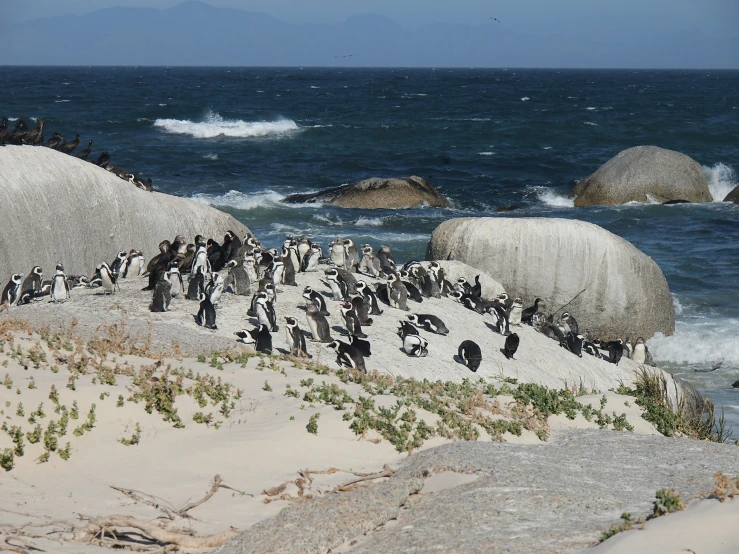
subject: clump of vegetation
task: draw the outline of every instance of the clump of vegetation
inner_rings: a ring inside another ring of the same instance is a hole
[[[130,446],[139,444],[141,436],[141,430],[140,426],[137,421],[135,425],[135,430],[130,438],[122,438],[117,441],[124,445]]]
[[[646,519],[653,519],[672,512],[684,510],[685,509],[685,505],[680,495],[671,489],[661,489],[655,494],[656,499],[653,504],[653,513]]]
[[[320,413],[317,412],[311,416],[308,423],[306,427],[307,431],[312,434],[317,435],[318,429],[318,420],[320,417]]]
[[[600,538],[599,542],[602,542],[615,535],[621,532],[633,529],[634,522],[631,514],[626,512],[621,514],[622,523],[616,526],[613,526],[602,534]],[[641,519],[636,523],[643,524],[643,520]]]
[[[739,495],[739,478],[733,480],[729,477],[721,472],[717,472],[714,476],[716,486],[712,495],[719,499],[720,502],[725,502],[727,498],[733,499]]]
[[[4,448],[0,453],[0,466],[7,471],[10,471],[14,466],[14,453],[13,449],[9,448]]]

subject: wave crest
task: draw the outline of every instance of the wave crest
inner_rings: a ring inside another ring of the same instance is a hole
[[[733,168],[723,163],[716,163],[713,167],[703,166],[703,170],[708,182],[710,192],[715,202],[722,202],[727,195],[738,185],[736,176]]]
[[[163,129],[166,133],[188,135],[197,138],[212,138],[220,136],[242,138],[273,136],[283,135],[298,130],[297,124],[292,120],[283,118],[272,122],[266,121],[248,122],[240,120],[228,120],[223,118],[217,113],[209,111],[201,122],[194,122],[189,120],[167,119],[155,119],[153,126]]]

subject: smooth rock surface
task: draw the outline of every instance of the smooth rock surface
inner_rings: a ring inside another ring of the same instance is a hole
[[[565,309],[577,319],[581,332],[587,330],[590,336],[604,339],[650,337],[659,332],[669,335],[674,331],[675,317],[673,301],[664,275],[655,262],[627,241],[591,223],[554,218],[459,218],[445,221],[433,233],[427,249],[427,259],[449,259],[458,260],[486,272],[502,283],[509,295],[523,297],[525,307],[532,305],[535,298],[540,296],[547,304],[547,312],[559,316]]]
[[[408,178],[372,178],[310,194],[296,194],[286,197],[284,201],[290,203],[300,203],[323,202],[346,208],[373,209],[384,209],[411,208],[425,203],[432,207],[440,207],[444,208],[449,206],[448,200],[423,178],[416,176],[412,176]]]
[[[41,265],[46,278],[54,273],[56,263],[63,262],[66,274],[92,274],[96,265],[104,261],[111,263],[117,250],[141,249],[147,261],[159,252],[158,245],[164,239],[172,240],[177,233],[191,240],[198,233],[221,241],[226,231],[231,230],[242,238],[250,229],[229,215],[204,204],[187,199],[139,189],[98,166],[47,148],[24,146],[7,146],[0,149],[0,186],[4,195],[0,207],[0,217],[4,230],[0,246],[0,279],[4,284],[12,273],[28,274],[34,265]]]
[[[619,524],[622,512],[630,512],[635,520],[650,513],[657,489],[674,488],[685,501],[713,490],[713,476],[718,470],[734,476],[737,471],[736,446],[619,432],[581,430],[563,433],[545,445],[518,445],[506,443],[458,442],[420,452],[409,457],[388,482],[287,507],[278,516],[255,525],[217,551],[221,554],[299,552],[303,553],[350,552],[359,554],[425,552],[471,553],[507,552],[514,554],[569,552],[591,546],[610,526]],[[429,494],[412,495],[421,478],[448,471],[477,475],[478,480]],[[365,535],[347,541],[348,532],[336,532],[344,526],[348,529],[375,528]],[[378,528],[378,515],[391,516]]]
[[[616,205],[633,201],[643,203],[662,203],[672,200],[686,200],[690,202],[711,202],[712,198],[706,178],[700,165],[693,159],[681,153],[653,146],[637,146],[623,151],[607,162],[594,173],[579,182],[575,188],[575,206]]]
[[[726,202],[732,202],[736,204],[739,204],[739,186],[737,186],[725,197],[723,201]]]

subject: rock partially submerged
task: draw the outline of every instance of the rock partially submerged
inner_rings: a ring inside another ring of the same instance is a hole
[[[664,275],[655,262],[627,241],[591,223],[554,218],[456,218],[442,223],[433,233],[427,249],[427,259],[449,259],[462,261],[489,274],[502,283],[509,295],[522,296],[529,306],[537,296],[546,301],[550,311],[560,314],[565,310],[575,316],[582,330],[588,330],[591,336],[604,339],[650,337],[657,333],[672,334],[676,322],[673,301]]]
[[[198,233],[219,239],[230,229],[240,237],[250,232],[248,228],[229,215],[204,204],[187,199],[139,189],[98,166],[47,148],[20,146],[6,146],[0,150],[0,183],[4,198],[0,205],[0,218],[3,222],[3,246],[0,250],[0,279],[4,282],[13,272],[26,273],[35,265],[41,265],[46,275],[52,274],[56,263],[63,263],[67,274],[88,274],[102,261],[112,262],[111,254],[120,249],[140,248],[148,260],[158,252],[158,244],[165,238],[171,240],[180,233],[190,240]]]
[[[653,146],[637,146],[623,151],[607,162],[594,173],[578,183],[574,191],[576,195],[575,206],[616,205],[633,201],[643,203],[665,203],[669,201],[682,200],[690,202],[711,202],[712,198],[706,178],[700,165],[693,159],[681,153]]]
[[[722,200],[725,202],[732,202],[736,204],[739,204],[739,186],[737,186]]]
[[[422,177],[412,176],[407,178],[371,178],[354,183],[324,190],[316,193],[291,195],[285,198],[283,202],[292,203],[302,203],[323,202],[346,208],[373,209],[386,209],[409,208],[424,204],[434,207],[449,207],[449,201]]]

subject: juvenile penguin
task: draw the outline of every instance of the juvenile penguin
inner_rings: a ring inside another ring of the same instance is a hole
[[[103,290],[103,294],[113,294],[118,287],[117,282],[117,278],[112,272],[109,266],[105,261],[103,263],[96,267],[100,275]]]
[[[428,353],[428,341],[424,338],[417,334],[408,334],[403,337],[402,349],[409,357],[425,357]]]
[[[53,303],[66,301],[70,296],[70,287],[65,274],[64,273],[63,264],[57,264],[55,274],[51,282],[50,295]]]
[[[349,336],[356,336],[360,338],[365,338],[368,336],[363,333],[359,319],[353,307],[351,302],[344,302],[340,308],[342,319],[343,320]]]
[[[161,272],[153,293],[152,300],[150,307],[150,311],[155,312],[165,312],[169,310],[169,306],[172,298],[171,292],[172,284],[168,281],[164,272]]]
[[[357,290],[360,295],[369,303],[369,313],[372,315],[380,315],[384,312],[380,309],[378,300],[376,295],[372,289],[363,281],[359,281],[357,284]]]
[[[207,296],[201,301],[198,313],[195,317],[195,320],[198,325],[210,329],[217,330],[216,319],[216,312],[215,308]]]
[[[439,285],[433,272],[429,271],[423,276],[421,283],[421,291],[424,297],[429,298],[441,298],[441,291]]]
[[[409,311],[407,304],[408,293],[406,288],[396,273],[389,273],[387,277],[388,299],[391,307],[405,311]]]
[[[234,334],[240,338],[240,340],[246,344],[254,344],[256,352],[267,354],[272,354],[272,341],[268,326],[266,325],[260,325],[251,331],[243,329]]]
[[[333,242],[329,243],[329,258],[332,264],[337,267],[344,268],[345,269],[348,255],[345,244],[341,237],[337,237]]]
[[[298,257],[298,266],[300,269],[300,271],[304,271],[303,266],[303,261],[305,257],[311,250],[311,243],[307,236],[301,235],[297,240],[297,248],[296,246]]]
[[[228,274],[224,282],[224,290],[240,296],[246,296],[250,294],[250,287],[251,283],[246,269],[243,264],[232,258],[226,265],[228,269]]]
[[[184,285],[181,273],[180,274],[179,268],[176,262],[174,261],[166,273],[165,276],[170,285],[170,295],[174,298],[178,298],[184,293]]]
[[[275,332],[279,330],[276,320],[276,313],[272,302],[265,298],[258,298],[256,304],[256,314],[260,325],[267,325],[271,332]]]
[[[318,309],[315,304],[310,304],[306,311],[307,322],[311,333],[313,342],[329,343],[333,340],[330,334],[330,328],[327,319]]]
[[[243,260],[244,268],[248,276],[250,283],[258,283],[260,279],[258,268],[258,263],[253,255],[246,255]]]
[[[480,365],[482,360],[482,354],[479,345],[469,339],[462,342],[458,348],[458,356],[464,365],[474,372],[476,372]]]
[[[327,346],[336,351],[337,355],[336,362],[339,366],[349,369],[356,369],[366,373],[366,369],[363,355],[357,348],[349,344],[339,341],[332,341]]]
[[[293,317],[286,317],[286,336],[291,355],[299,357],[310,357],[307,352],[305,337],[303,332],[298,325],[297,320]]]
[[[450,332],[441,319],[431,314],[411,314],[407,316],[408,320],[416,326],[420,327],[432,333],[442,335],[446,335]]]
[[[21,295],[19,303],[24,304],[30,303],[35,298],[38,296],[41,290],[43,279],[43,269],[39,266],[34,266],[30,273],[24,280],[21,287]]]
[[[380,261],[374,253],[372,246],[368,244],[362,246],[363,254],[358,267],[358,272],[377,279],[380,275]]]
[[[308,300],[309,304],[314,304],[322,315],[327,317],[331,315],[330,314],[327,309],[326,303],[324,297],[318,292],[314,290],[309,286],[305,286],[302,297]]]
[[[568,312],[564,312],[560,319],[563,324],[565,328],[565,332],[570,332],[575,335],[579,335],[579,329],[578,324],[574,317]]]
[[[503,353],[507,359],[512,359],[518,348],[520,343],[519,336],[515,333],[511,333],[506,339],[503,350]]]
[[[4,289],[0,301],[1,304],[16,305],[20,297],[21,292],[22,276],[21,274],[13,274]]]
[[[346,250],[345,268],[351,272],[357,272],[357,269],[360,262],[360,258],[355,244],[352,239],[346,239],[344,243]]]
[[[523,303],[521,298],[517,297],[513,301],[511,308],[509,312],[509,324],[512,326],[520,326],[521,324],[523,308]]]

